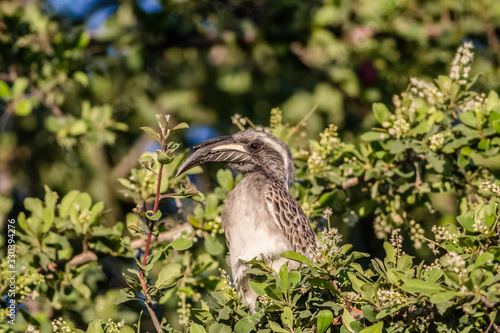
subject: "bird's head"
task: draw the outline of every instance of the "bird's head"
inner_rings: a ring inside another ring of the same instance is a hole
[[[223,162],[228,163],[231,168],[243,174],[256,173],[260,173],[271,179],[278,181],[288,188],[294,183],[294,167],[293,158],[289,147],[279,139],[268,133],[249,129],[230,136],[217,137],[206,141],[194,147],[194,152],[183,162],[178,171],[177,176],[194,167],[211,162]]]

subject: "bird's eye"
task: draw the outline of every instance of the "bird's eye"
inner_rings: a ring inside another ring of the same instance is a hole
[[[261,146],[261,144],[257,143],[252,143],[251,145],[250,143],[250,148],[254,151],[256,151],[260,150]]]

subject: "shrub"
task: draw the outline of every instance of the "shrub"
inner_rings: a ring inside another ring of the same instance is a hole
[[[485,94],[471,89],[477,78],[469,78],[469,67],[473,56],[471,44],[464,44],[458,51],[448,76],[439,76],[433,83],[411,78],[408,90],[394,98],[394,108],[374,103],[373,112],[381,127],[363,134],[359,145],[342,142],[333,124],[322,132],[319,141],[311,139],[305,146],[303,134],[306,119],[293,127],[283,124],[281,111],[273,108],[269,131],[290,145],[297,164],[297,182],[290,191],[312,220],[319,237],[318,251],[314,262],[292,251],[281,255],[304,264],[298,271],[288,271],[286,264],[275,273],[261,260],[251,260],[252,287],[259,296],[258,313],[250,315],[240,303],[226,271],[220,213],[225,198],[241,178],[226,170],[217,171],[217,188],[205,197],[185,176],[175,178],[176,170],[189,151],[174,155],[180,144],[170,141],[170,134],[187,127],[184,123],[172,127],[169,116],[157,116],[159,129],[142,128],[162,146],[157,152],[142,154],[139,167],[132,169],[128,178],[120,180],[124,194],[136,206],[123,223],[107,226],[105,204],[93,201],[88,193],[70,191],[61,198],[46,185],[44,200],[29,198],[24,201],[25,212],[19,215],[13,236],[7,238],[7,245],[15,245],[15,257],[2,256],[2,293],[8,295],[10,260],[15,260],[19,273],[15,286],[17,319],[14,327],[8,323],[10,311],[4,298],[0,316],[6,331],[73,331],[87,327],[87,332],[127,332],[144,330],[206,332],[384,332],[438,331],[477,332],[499,329],[500,281],[499,213],[500,189],[488,167],[488,159],[498,158],[500,146],[500,102],[497,92]],[[375,236],[385,239],[382,258],[352,250],[354,246],[341,243],[341,235],[336,227],[341,220],[354,225],[358,219],[372,220]],[[427,216],[434,213],[444,193],[451,198],[449,223],[429,226]],[[416,255],[425,243],[433,253],[433,261],[426,263],[406,253],[402,233],[410,236]],[[171,215],[158,209],[161,198],[172,202]],[[239,127],[254,126],[249,119],[235,116],[232,121]],[[191,211],[188,198],[202,202]],[[141,319],[144,307],[152,321]]]

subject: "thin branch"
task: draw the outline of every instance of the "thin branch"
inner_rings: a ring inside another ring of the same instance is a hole
[[[303,119],[298,122],[297,125],[294,126],[288,134],[287,138],[288,137],[290,137],[294,134],[298,132],[300,126],[307,121],[308,118],[315,112],[318,107],[318,104],[315,104],[311,110],[305,115]]]
[[[65,269],[65,265],[70,267],[82,265],[91,261],[98,260],[98,256],[91,251],[87,251],[79,254],[69,260],[57,260],[46,267],[41,267],[37,269],[37,272],[41,274],[47,274],[51,272],[61,271]],[[170,242],[174,240],[183,232],[191,233],[194,229],[190,223],[184,223],[179,225],[168,231],[162,232],[156,237],[152,238],[151,243],[157,243]],[[139,249],[145,246],[147,242],[147,237],[142,237],[144,238],[137,239],[131,242],[130,246],[134,249]]]
[[[88,262],[93,261],[99,259],[94,253],[90,251],[86,251],[77,255],[70,260],[57,260],[54,262],[50,263],[45,267],[37,268],[37,272],[41,274],[48,274],[52,272],[60,271],[64,270],[66,266],[72,267],[75,266],[82,265]]]
[[[350,178],[342,183],[342,188],[345,189],[350,188],[348,187],[356,186],[359,182],[359,181],[358,177],[354,177]]]
[[[161,326],[155,313],[149,304],[149,300],[143,303],[147,306],[147,308],[154,325],[158,333],[162,333],[162,331]],[[149,294],[148,297],[149,299]]]
[[[137,160],[141,155],[144,150],[145,146],[152,142],[154,142],[148,134],[144,133],[134,144],[132,148],[128,152],[115,166],[111,173],[110,179],[123,178],[127,176],[131,169],[137,164]]]
[[[141,270],[140,275],[140,281],[143,288],[146,299],[145,303],[147,307],[150,314],[152,320],[158,333],[161,333],[162,331],[160,324],[156,315],[150,306],[151,302],[150,296],[147,290],[147,286],[146,281],[144,275],[144,270]],[[142,265],[145,266],[147,265],[147,260],[149,256],[149,248],[151,243],[154,226],[154,221],[150,220],[149,223],[149,230],[145,246],[143,261]],[[160,164],[160,168],[157,177],[157,186],[156,195],[153,212],[153,215],[157,213],[159,205],[162,177],[163,168],[163,164]],[[166,141],[170,133],[170,128],[165,133],[165,128],[160,125],[162,132],[161,149],[162,153],[166,151]]]
[[[41,101],[54,115],[55,116],[59,118],[63,117],[63,114],[61,110],[57,104],[48,101],[47,97],[47,93],[41,90],[31,87],[31,93],[35,96],[39,97]]]
[[[13,82],[18,78],[18,73],[17,75],[16,69],[14,64],[11,64],[9,67],[9,73],[0,73],[0,80],[4,81],[8,81]]]
[[[187,223],[182,224],[177,226],[171,230],[164,232],[160,233],[158,236],[153,238],[150,242],[160,242],[160,243],[173,241],[176,237],[183,232],[187,232],[188,233],[194,230],[191,224]],[[146,244],[148,238],[144,237],[143,238],[137,239],[131,242],[130,246],[134,249],[143,248]]]
[[[493,316],[493,320],[491,320],[489,325],[485,331],[484,332],[484,333],[488,333],[493,326],[495,321],[496,315],[497,310],[496,312],[495,310],[495,316]]]

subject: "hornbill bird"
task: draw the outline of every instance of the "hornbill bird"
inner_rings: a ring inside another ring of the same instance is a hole
[[[177,176],[193,167],[211,162],[226,162],[232,169],[243,174],[244,178],[228,195],[222,214],[222,222],[229,251],[229,259],[233,278],[240,300],[249,307],[251,312],[255,313],[255,303],[257,295],[249,286],[249,277],[244,273],[248,266],[242,263],[257,258],[264,258],[275,271],[288,260],[280,257],[281,253],[290,250],[300,253],[311,259],[316,247],[314,233],[306,216],[300,206],[287,192],[294,182],[294,163],[290,149],[285,143],[269,133],[249,129],[230,136],[224,136],[208,140],[194,147],[194,152],[183,162],[178,171]],[[288,264],[289,269],[297,269],[299,262],[291,261]]]

